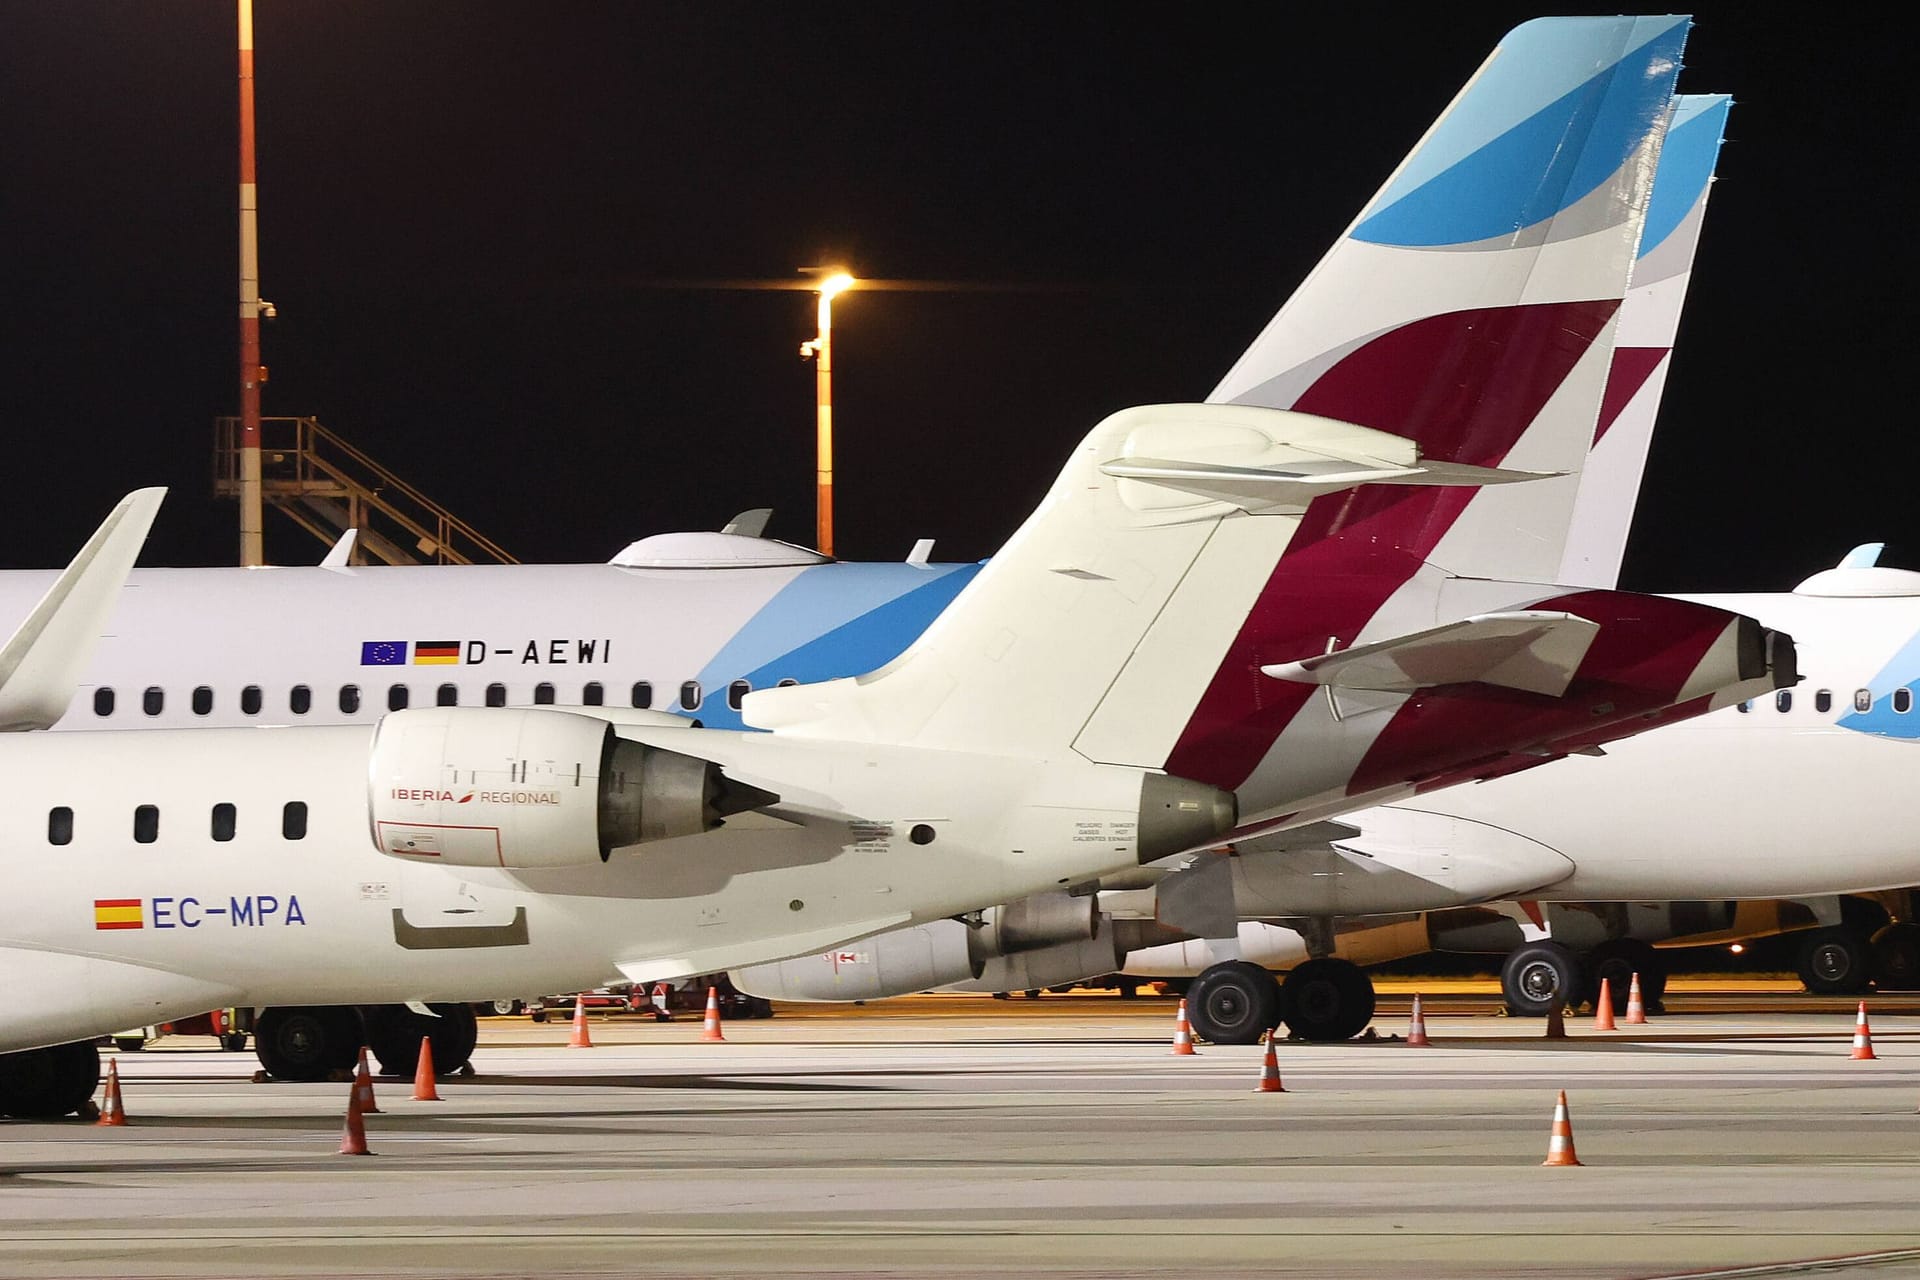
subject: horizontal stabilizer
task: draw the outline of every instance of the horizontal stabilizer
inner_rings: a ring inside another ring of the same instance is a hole
[[[1418,462],[1402,467],[1330,457],[1263,467],[1131,457],[1103,463],[1099,470],[1111,477],[1153,484],[1232,505],[1252,513],[1267,511],[1301,511],[1314,497],[1365,484],[1436,486],[1474,486],[1511,483],[1551,477],[1560,473],[1538,473],[1442,462]]]
[[[1515,611],[1479,615],[1421,632],[1358,646],[1299,661],[1262,666],[1262,673],[1274,678],[1346,689],[1405,692],[1438,685],[1476,682],[1555,696],[1562,694],[1578,669],[1599,629],[1598,623],[1563,612]]]

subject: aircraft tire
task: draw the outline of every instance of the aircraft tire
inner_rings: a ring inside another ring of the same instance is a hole
[[[1220,1044],[1253,1044],[1279,1021],[1281,1000],[1279,984],[1270,972],[1243,961],[1227,961],[1210,966],[1195,979],[1187,995],[1188,1019],[1195,1037]]]
[[[334,1071],[353,1068],[361,1040],[361,1025],[358,1011],[348,1006],[271,1007],[261,1012],[254,1033],[256,1055],[270,1076],[282,1080],[325,1081]]]
[[[1509,1012],[1516,1016],[1545,1017],[1554,1007],[1567,1008],[1579,997],[1583,983],[1582,967],[1577,955],[1563,944],[1544,940],[1523,944],[1509,954],[1502,967],[1501,978],[1502,993]]]
[[[426,1006],[440,1017],[424,1017],[401,1005],[370,1006],[363,1011],[367,1032],[367,1042],[384,1075],[411,1076],[417,1071],[420,1041],[424,1037],[431,1042],[436,1075],[449,1075],[468,1063],[477,1042],[478,1024],[471,1004],[430,1004]]]
[[[1350,1040],[1366,1029],[1376,1011],[1376,994],[1370,977],[1354,963],[1334,956],[1306,961],[1289,972],[1281,991],[1286,1010],[1285,1020],[1292,1033],[1311,1042],[1326,1043]]]
[[[1798,957],[1798,973],[1808,992],[1823,995],[1853,995],[1867,991],[1873,979],[1874,950],[1868,934],[1861,928],[1845,924],[1813,931],[1803,940]]]
[[[1920,924],[1904,922],[1887,925],[1875,933],[1872,937],[1877,985],[1883,990],[1920,990]]]
[[[70,1114],[89,1102],[100,1081],[100,1061],[98,1049],[88,1041],[0,1055],[0,1115],[23,1119],[51,1119]]]
[[[1610,994],[1616,1016],[1624,1014],[1629,998],[1632,977],[1637,973],[1640,977],[1643,1002],[1649,1012],[1659,1012],[1668,978],[1667,965],[1654,947],[1640,939],[1618,938],[1604,941],[1587,953],[1582,1003],[1597,1007],[1600,980],[1608,979]]]

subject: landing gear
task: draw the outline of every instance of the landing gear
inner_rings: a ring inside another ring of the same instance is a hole
[[[1873,947],[1865,930],[1846,924],[1812,931],[1799,951],[1798,973],[1810,993],[1827,995],[1850,995],[1866,992],[1873,975]]]
[[[439,1017],[425,1017],[402,1005],[369,1006],[363,1012],[368,1044],[384,1075],[412,1076],[418,1065],[420,1043],[424,1036],[431,1044],[436,1074],[451,1074],[467,1063],[477,1043],[477,1021],[471,1004],[430,1004],[426,1007]]]
[[[254,1033],[256,1054],[268,1074],[282,1080],[317,1081],[327,1079],[334,1071],[349,1069],[356,1064],[361,1037],[360,1016],[355,1008],[342,1006],[272,1007],[260,1013]]]
[[[1281,989],[1289,1029],[1300,1037],[1315,1042],[1335,1042],[1351,1039],[1365,1029],[1375,1013],[1376,999],[1372,981],[1356,964],[1334,956],[1304,961],[1289,972]]]
[[[1566,946],[1549,940],[1523,944],[1509,954],[1503,965],[1501,976],[1502,993],[1510,1013],[1519,1016],[1542,1017],[1557,1007],[1563,1009],[1574,1002],[1583,987],[1579,958]]]
[[[1877,981],[1880,989],[1909,990],[1920,989],[1920,924],[1908,922],[1887,925],[1873,935],[1872,941]]]
[[[1638,973],[1644,1006],[1649,1013],[1660,1013],[1668,976],[1666,964],[1654,947],[1640,939],[1616,938],[1601,943],[1588,954],[1583,1002],[1597,1007],[1600,980],[1607,979],[1615,1015],[1621,1015],[1626,1011],[1633,976]]]
[[[1279,982],[1267,970],[1245,961],[1227,961],[1210,966],[1194,980],[1187,996],[1189,1022],[1196,1037],[1221,1044],[1253,1044],[1283,1019],[1284,1000]]]
[[[100,1061],[97,1049],[92,1043],[82,1042],[0,1055],[0,1115],[24,1119],[51,1119],[72,1113],[89,1102],[100,1080]]]

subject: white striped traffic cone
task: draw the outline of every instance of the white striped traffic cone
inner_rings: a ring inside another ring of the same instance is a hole
[[[1269,1030],[1265,1037],[1266,1044],[1262,1070],[1255,1092],[1264,1093],[1285,1092],[1279,1072],[1273,1031]]]
[[[358,1065],[354,1081],[354,1090],[360,1101],[360,1108],[363,1114],[375,1114],[379,1112],[375,1098],[372,1078],[369,1066],[367,1049],[364,1045],[360,1047]]]
[[[1631,977],[1627,1007],[1622,1022],[1631,1025],[1644,1025],[1647,1021],[1638,972],[1634,972]]]
[[[1542,1167],[1580,1166],[1582,1162],[1576,1157],[1566,1093],[1560,1089],[1552,1123],[1548,1155]]]
[[[705,1010],[701,1040],[705,1042],[721,1042],[725,1040],[721,1024],[721,1015],[717,999],[717,988],[710,985]]]
[[[1859,1003],[1852,1051],[1849,1057],[1853,1060],[1875,1060],[1876,1056],[1872,1044],[1866,1004],[1864,1000]]]
[[[1179,1002],[1176,1018],[1176,1024],[1171,1052],[1175,1055],[1192,1055],[1196,1053],[1187,1014],[1187,1004],[1184,996]]]
[[[1408,1047],[1426,1047],[1431,1045],[1425,1025],[1421,995],[1416,993],[1413,998],[1408,1035],[1405,1042]]]

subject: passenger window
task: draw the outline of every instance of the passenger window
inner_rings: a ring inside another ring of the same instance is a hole
[[[1777,692],[1775,700],[1777,710],[1783,713],[1790,711],[1793,703],[1792,691],[1788,690],[1782,690]]]
[[[1895,712],[1901,714],[1909,713],[1912,706],[1912,692],[1910,688],[1903,687],[1894,691],[1892,695],[1892,705]]]
[[[750,682],[743,680],[737,680],[730,683],[728,687],[727,702],[730,709],[737,711],[741,709],[744,698],[752,689]]]
[[[222,803],[214,805],[211,812],[211,836],[215,842],[227,842],[234,839],[236,824],[236,807],[230,803]]]
[[[191,705],[194,715],[205,716],[213,710],[213,692],[209,686],[196,686],[191,695]]]
[[[682,684],[680,691],[679,704],[685,710],[690,711],[698,709],[701,704],[703,696],[702,687],[698,681],[687,681]]]
[[[533,701],[537,705],[552,705],[555,701],[555,688],[553,684],[548,682],[542,682],[535,685]]]
[[[1862,688],[1855,691],[1853,698],[1853,704],[1855,712],[1864,713],[1870,711],[1872,704],[1872,696],[1870,690]]]
[[[582,704],[589,706],[600,706],[604,704],[604,686],[598,682],[589,682],[582,689]]]
[[[302,685],[296,685],[290,690],[289,705],[291,713],[297,715],[304,715],[309,711],[311,703],[311,692],[308,686]]]
[[[159,813],[156,805],[141,805],[135,809],[133,833],[137,843],[152,843],[157,840],[159,821]]]
[[[653,688],[650,682],[642,681],[633,684],[631,691],[631,706],[638,709],[650,709],[653,698]]]
[[[409,687],[403,684],[395,684],[389,687],[387,704],[390,711],[397,711],[405,708],[409,705],[410,697]]]
[[[443,683],[438,688],[436,694],[436,704],[443,707],[458,706],[458,687],[452,683]]]
[[[149,716],[157,716],[161,714],[164,708],[164,692],[162,688],[155,686],[144,690],[142,703],[144,712]]]
[[[49,813],[48,828],[48,842],[53,845],[65,845],[71,842],[73,834],[73,810],[69,807],[62,806],[52,808]]]
[[[1737,706],[1738,712],[1744,714],[1750,713],[1751,709],[1751,701],[1741,701]]]
[[[115,693],[112,688],[104,686],[96,689],[93,700],[93,708],[96,715],[102,717],[111,716],[115,708]]]
[[[1831,711],[1833,699],[1831,690],[1821,689],[1815,694],[1815,710],[1823,714]]]
[[[306,836],[308,823],[308,810],[305,802],[293,801],[287,803],[283,809],[282,834],[285,840],[300,840]]]
[[[361,704],[361,692],[358,685],[348,684],[341,687],[339,692],[338,703],[339,710],[345,714],[355,714],[359,712]]]
[[[503,683],[492,683],[487,686],[485,693],[485,705],[489,707],[504,707],[506,703],[506,689]]]
[[[241,711],[248,716],[256,715],[261,711],[263,703],[261,687],[255,685],[246,685],[241,692]]]

